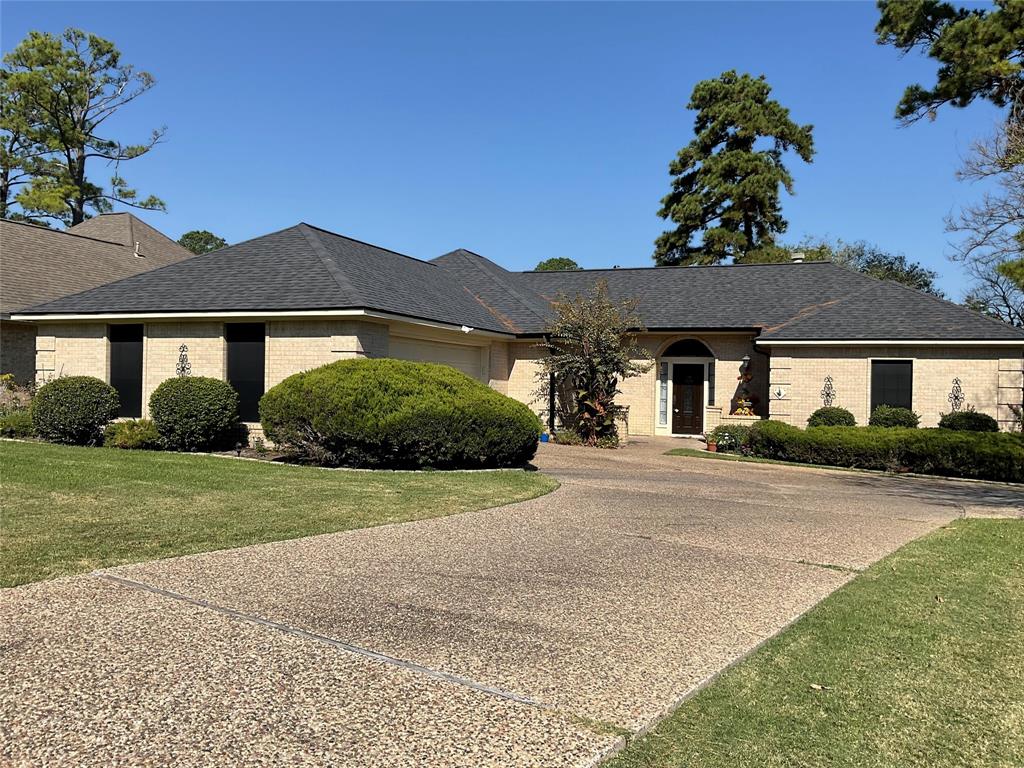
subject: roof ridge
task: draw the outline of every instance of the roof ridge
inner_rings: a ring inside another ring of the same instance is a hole
[[[321,227],[304,222],[299,224],[307,227],[312,230],[357,243],[411,260],[420,264],[427,264],[433,266],[439,266],[430,261],[425,260],[384,247],[346,235]]]
[[[658,265],[646,267],[585,268],[566,270],[522,270],[512,273],[522,275],[545,274],[602,272],[647,271],[684,269],[690,270],[701,269],[725,269],[743,267],[778,267],[785,266],[789,267],[828,264],[835,264],[826,258],[818,260],[808,260],[797,262],[792,261],[782,262],[768,262],[720,264],[676,265]]]
[[[296,227],[310,245],[311,248],[324,266],[337,286],[341,291],[361,303],[365,301],[348,278],[331,257],[326,247],[320,238],[319,229],[302,222]]]
[[[128,247],[123,243],[104,239],[92,236],[81,234],[67,230],[55,229],[32,223],[3,218],[5,219],[0,219],[3,223],[23,226],[48,233],[61,234],[111,245],[115,245],[122,248]]]
[[[520,302],[530,312],[539,320],[543,322],[547,319],[540,314],[531,306],[530,300],[520,292],[518,286],[511,284],[500,274],[495,274],[486,269],[482,263],[479,263],[472,258],[468,260],[474,267],[492,279],[498,280],[506,290]],[[483,256],[467,250],[469,249],[460,248],[459,250],[474,257],[480,261],[496,266],[509,275],[517,274],[502,268],[498,265]],[[538,294],[538,297],[547,304],[549,303]]]

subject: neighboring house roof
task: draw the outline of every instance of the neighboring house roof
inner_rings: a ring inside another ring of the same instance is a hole
[[[30,308],[32,313],[71,313],[226,312],[337,309],[368,309],[438,322],[508,333],[508,329],[448,272],[439,266],[302,223],[158,270],[125,279],[79,294]]]
[[[543,334],[555,298],[589,291],[602,279],[615,299],[637,298],[640,319],[649,330],[749,330],[765,341],[826,340],[983,340],[1024,341],[1024,331],[896,283],[881,281],[828,262],[696,267],[671,267],[550,272],[511,272],[464,248],[426,262],[304,224],[298,225],[182,262],[31,308],[24,314],[74,314],[264,312],[362,309],[496,332],[527,336]]]
[[[67,230],[54,230],[21,222],[0,220],[0,315],[4,318],[27,307],[92,288],[125,277],[191,258],[195,255],[130,214],[104,214]],[[139,242],[139,256],[135,255],[135,242]],[[135,240],[125,239],[125,233],[135,236]]]

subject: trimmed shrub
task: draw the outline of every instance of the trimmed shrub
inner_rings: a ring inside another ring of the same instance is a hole
[[[742,452],[750,434],[751,426],[746,424],[720,424],[711,431],[707,436],[708,441],[717,443],[718,451],[736,453]]]
[[[746,450],[754,456],[804,463],[1016,482],[1024,482],[1024,441],[1017,436],[1004,433],[955,432],[951,430],[868,427],[820,427],[804,430],[780,422],[764,421],[752,427]]]
[[[984,432],[999,432],[999,424],[992,416],[972,410],[953,412],[942,415],[938,424],[939,428],[957,431]]]
[[[869,426],[889,428],[917,428],[921,419],[917,414],[909,409],[884,405],[879,405],[872,412],[869,419]]]
[[[150,397],[149,409],[157,430],[167,448],[182,451],[216,450],[233,447],[239,440],[241,426],[238,414],[238,395],[227,382],[215,378],[187,376],[168,379],[159,385]]]
[[[31,415],[29,409],[22,409],[8,411],[0,416],[0,437],[17,438],[29,437],[34,434],[34,430]]]
[[[854,415],[848,410],[841,407],[830,406],[820,408],[813,412],[808,419],[807,424],[808,427],[830,426],[846,426],[851,427],[856,426],[856,421]]]
[[[148,419],[132,419],[124,421],[116,421],[108,425],[104,433],[104,445],[110,447],[133,450],[159,450],[163,448],[163,442],[154,422]]]
[[[117,416],[119,405],[118,394],[114,388],[97,378],[86,376],[71,376],[56,379],[40,387],[32,401],[30,412],[34,431],[43,439],[54,442],[82,445],[96,444],[101,440],[104,427]]]
[[[541,427],[538,417],[526,406],[447,366],[387,359],[339,361],[289,377],[266,393],[260,401],[261,420],[268,439],[307,460],[321,465],[392,468],[470,468],[520,466],[534,456]]]

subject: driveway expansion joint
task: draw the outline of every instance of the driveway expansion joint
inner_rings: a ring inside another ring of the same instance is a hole
[[[203,608],[232,618],[275,630],[282,633],[327,645],[333,648],[449,683],[471,689],[488,695],[533,707],[544,708],[541,704],[525,696],[482,684],[467,678],[428,667],[409,661],[294,627],[186,595],[102,571],[94,571],[92,575],[127,588],[136,589]]]

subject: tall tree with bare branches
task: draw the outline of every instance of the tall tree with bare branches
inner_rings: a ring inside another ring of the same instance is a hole
[[[1014,265],[1024,257],[1024,4],[1018,0],[996,0],[991,8],[965,8],[937,0],[879,0],[880,18],[876,28],[879,43],[892,45],[902,52],[922,51],[939,64],[934,85],[909,85],[895,112],[905,125],[926,117],[934,119],[942,106],[963,108],[980,99],[1007,110],[993,138],[976,143],[957,176],[962,180],[987,184],[980,200],[947,219],[947,231],[963,236],[951,257],[964,265],[975,284],[964,300],[971,307],[1024,328],[1024,289],[1014,278]]]
[[[161,140],[166,128],[155,129],[147,141],[131,145],[102,134],[106,120],[154,86],[153,76],[121,62],[121,54],[112,42],[71,27],[59,36],[34,31],[3,58],[4,109],[9,115],[2,126],[3,144],[15,140],[13,128],[26,127],[36,147],[46,147],[45,161],[28,166],[27,173],[32,177],[14,197],[25,217],[57,220],[70,226],[81,222],[94,213],[111,211],[115,203],[146,210],[164,210],[164,202],[155,196],[141,197],[120,174],[120,165],[148,153]],[[95,160],[113,167],[108,187],[97,185],[87,173]],[[4,169],[13,171],[9,178],[27,170],[6,159]]]

